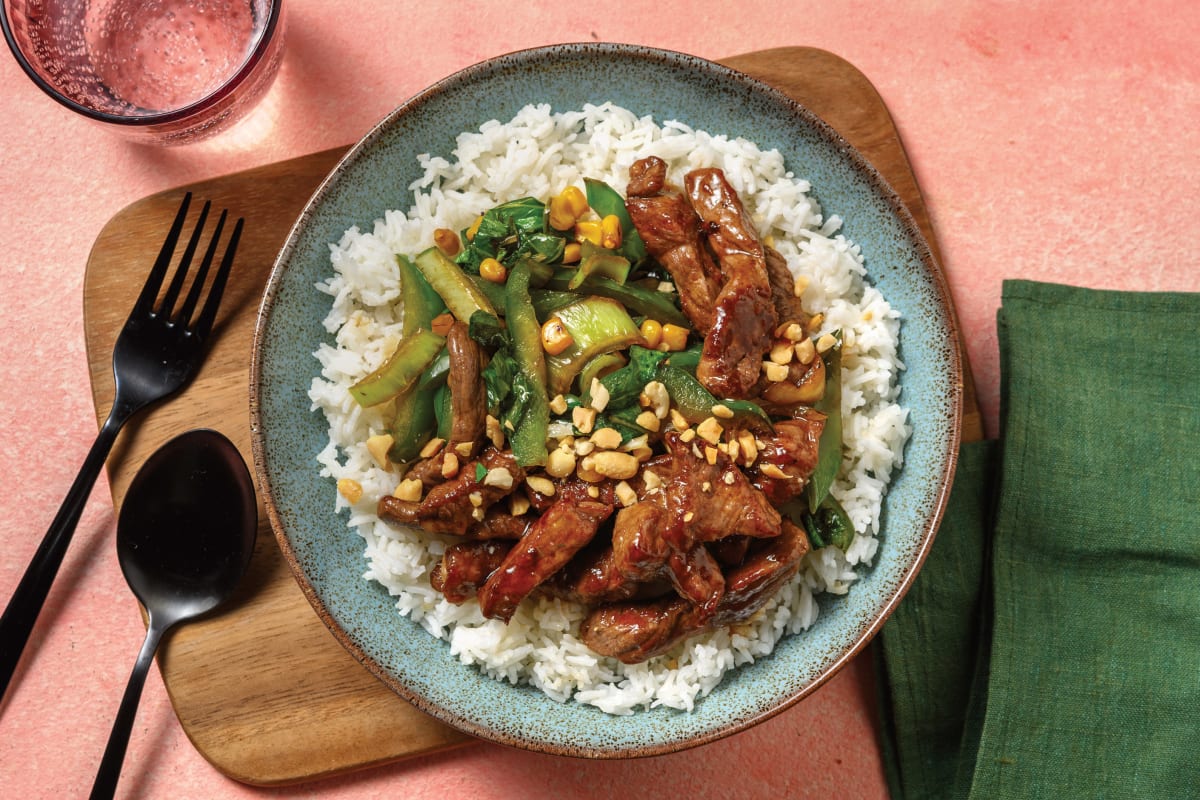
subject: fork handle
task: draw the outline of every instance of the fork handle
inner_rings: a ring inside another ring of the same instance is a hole
[[[0,701],[4,697],[21,655],[58,571],[93,487],[128,413],[114,406],[87,455],[55,518],[37,550],[0,619]]]

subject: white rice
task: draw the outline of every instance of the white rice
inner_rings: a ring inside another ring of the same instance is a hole
[[[676,121],[662,124],[609,104],[554,114],[548,105],[527,106],[509,123],[491,121],[459,137],[451,156],[421,155],[422,178],[412,184],[409,210],[388,210],[369,233],[352,227],[330,251],[332,275],[316,287],[333,299],[325,325],[337,343],[317,348],[322,376],[313,380],[309,398],[328,420],[329,444],[317,457],[323,476],[354,479],[364,488],[362,499],[349,508],[349,525],[365,540],[366,580],[379,582],[395,597],[397,609],[449,644],[451,654],[497,679],[532,684],[557,701],[575,700],[617,715],[660,705],[689,711],[720,682],[725,672],[770,653],[781,636],[799,633],[816,622],[820,593],[846,594],[857,577],[855,567],[872,563],[878,544],[880,506],[892,474],[902,465],[904,445],[910,433],[906,411],[897,401],[899,315],[866,279],[860,249],[837,232],[842,221],[822,215],[804,179],[788,172],[779,151],[764,151],[750,141],[694,130]],[[530,194],[542,200],[591,176],[623,190],[631,163],[650,154],[664,158],[677,185],[689,169],[715,166],[723,169],[764,236],[786,259],[794,274],[809,279],[801,300],[808,313],[824,313],[823,331],[843,330],[844,461],[833,492],[853,521],[857,535],[845,553],[831,546],[809,554],[798,576],[748,623],[690,639],[673,652],[633,667],[594,654],[576,637],[584,609],[555,599],[526,599],[509,624],[483,618],[476,601],[454,606],[430,586],[429,576],[448,539],[415,531],[394,529],[375,517],[377,498],[394,490],[399,476],[376,466],[365,447],[367,438],[386,429],[380,410],[359,408],[346,389],[389,355],[399,340],[402,310],[396,307],[400,289],[394,253],[416,254],[431,245],[435,228],[464,229],[482,210]],[[349,504],[337,493],[337,512]]]

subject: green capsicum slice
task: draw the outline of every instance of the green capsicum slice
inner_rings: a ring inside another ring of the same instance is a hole
[[[404,339],[389,358],[378,368],[350,387],[349,393],[361,407],[373,406],[391,399],[409,389],[416,382],[423,372],[437,357],[445,343],[445,338],[425,329],[418,329],[415,333]]]
[[[494,316],[496,315],[495,307],[483,292],[458,265],[435,246],[424,251],[416,256],[415,263],[449,310],[459,321],[468,322],[475,311],[484,311]]]
[[[509,436],[509,442],[518,464],[523,467],[545,464],[547,457],[546,443],[550,416],[546,385],[547,366],[540,336],[540,327],[529,294],[530,270],[525,261],[516,264],[507,280],[505,312],[514,355],[523,377],[527,395],[524,399],[524,409]]]
[[[840,468],[842,459],[841,373],[841,330],[833,333],[837,344],[821,356],[825,363],[825,395],[813,407],[827,416],[818,446],[817,465],[805,490],[809,511],[814,514],[826,498]]]
[[[694,424],[713,416],[713,406],[720,404],[731,410],[733,420],[759,430],[773,431],[773,425],[767,413],[759,406],[751,401],[728,399],[717,399],[692,375],[684,370],[668,363],[660,365],[657,373],[673,403],[686,420]]]

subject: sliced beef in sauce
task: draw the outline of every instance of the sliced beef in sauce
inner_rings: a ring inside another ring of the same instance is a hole
[[[716,256],[724,281],[716,297],[713,323],[706,336],[696,377],[717,397],[745,398],[751,395],[760,375],[763,357],[769,348],[777,320],[763,246],[758,234],[735,191],[718,168],[690,171],[684,179],[687,197],[703,224],[707,245]]]
[[[513,546],[500,566],[491,575],[478,592],[481,610],[485,617],[509,621],[522,599],[569,562],[571,558],[591,541],[600,526],[612,514],[613,506],[590,498],[581,500],[568,496],[558,500],[532,524],[524,536]]]
[[[431,573],[431,586],[441,592],[451,603],[460,604],[471,598],[486,579],[501,563],[512,546],[512,542],[492,540],[455,543],[449,546]]]
[[[377,515],[388,524],[418,526],[433,532],[464,535],[481,519],[492,505],[509,494],[524,478],[524,473],[510,451],[498,451],[490,447],[481,454],[480,460],[466,463],[453,478],[432,487],[419,502],[401,500],[391,495],[380,498],[377,507]],[[512,478],[511,485],[491,485],[476,478],[475,464],[481,464],[487,472],[504,468]],[[478,502],[471,498],[476,493]]]
[[[667,165],[662,159],[655,156],[651,156],[639,160],[632,164],[629,170],[629,180],[626,192],[626,197],[647,197],[660,193],[665,186],[667,174]]]
[[[784,583],[795,575],[809,546],[804,530],[785,519],[780,536],[761,542],[742,565],[729,571],[725,578],[725,590],[715,613],[706,618],[700,609],[681,598],[667,598],[652,602],[620,602],[593,608],[581,625],[580,638],[589,648],[602,655],[615,657],[625,663],[638,663],[666,652],[689,636],[750,619],[776,592]]]
[[[773,303],[779,323],[796,322],[803,327],[807,327],[810,317],[804,310],[800,298],[795,295],[795,279],[784,257],[775,249],[764,245],[765,264],[770,286]]]
[[[482,375],[484,356],[482,349],[469,335],[467,324],[455,320],[448,333],[446,342],[450,365],[447,379],[451,398],[452,423],[449,444],[460,458],[473,458],[485,438],[487,409],[486,404],[486,390]],[[469,453],[458,450],[458,445],[468,443],[473,447]]]
[[[773,434],[764,434],[759,437],[762,444],[750,473],[750,481],[772,505],[780,507],[803,491],[817,465],[820,438],[825,425],[826,415],[808,409],[807,413],[793,419],[775,422]]]
[[[681,307],[697,331],[703,334],[711,328],[714,320],[714,304],[721,285],[719,270],[701,242],[700,220],[685,197],[672,191],[656,195],[626,198],[626,206],[633,223],[646,245],[648,253],[668,271],[679,294]]]

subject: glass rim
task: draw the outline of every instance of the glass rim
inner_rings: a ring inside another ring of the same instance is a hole
[[[269,0],[269,12],[266,23],[252,49],[240,67],[214,90],[199,100],[169,112],[159,112],[138,116],[126,116],[94,109],[63,94],[37,71],[17,42],[9,18],[9,0],[0,0],[0,27],[10,50],[23,71],[43,92],[62,105],[92,120],[128,128],[146,128],[186,120],[221,103],[240,85],[245,81],[261,62],[267,48],[274,40],[285,0]]]

